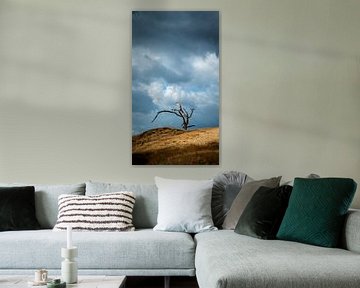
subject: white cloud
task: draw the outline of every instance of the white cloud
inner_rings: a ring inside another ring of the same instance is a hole
[[[187,100],[191,100],[190,97],[191,99],[190,95],[179,86],[177,85],[169,85],[165,87],[164,93],[164,97],[166,102],[170,102],[169,101],[173,103],[180,102]]]
[[[150,83],[149,85],[145,84],[140,84],[142,85],[137,88],[149,95],[152,100],[154,104],[160,108],[164,108],[173,107],[177,103],[181,103],[188,106],[194,107],[198,107],[214,103],[218,103],[217,91],[212,91],[210,86],[209,91],[195,91],[187,90],[185,86],[173,85],[169,85],[161,80],[157,80]]]
[[[164,102],[164,88],[165,86],[163,82],[161,81],[154,81],[149,84],[151,85],[145,85],[145,89],[146,89],[148,94],[152,99],[153,103],[159,106],[161,106],[161,103]]]
[[[215,53],[206,53],[205,55],[201,56],[194,56],[187,60],[191,63],[193,70],[193,74],[194,80],[192,81],[199,81],[201,82],[208,81],[208,83],[214,83],[214,80],[218,82],[219,78],[219,59],[216,55]]]

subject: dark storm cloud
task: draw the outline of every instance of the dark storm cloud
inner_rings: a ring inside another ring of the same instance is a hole
[[[174,52],[178,51],[182,53],[186,50],[190,53],[198,53],[204,51],[214,51],[218,56],[219,52],[219,31],[218,26],[219,20],[219,16],[218,12],[202,12],[198,11],[180,12],[161,12],[157,11],[151,12],[148,11],[144,12],[138,11],[133,13],[132,27],[133,31],[133,35],[132,42],[133,48],[139,45],[159,49],[163,51],[170,51]]]
[[[153,103],[151,98],[147,96],[145,92],[133,90],[132,93],[132,111],[134,112],[138,112],[145,113],[154,109],[156,109],[156,107]]]
[[[202,113],[201,114],[195,113],[194,114],[193,120],[197,127],[215,127],[219,125],[219,109],[218,105],[212,104],[210,104],[202,109]]]

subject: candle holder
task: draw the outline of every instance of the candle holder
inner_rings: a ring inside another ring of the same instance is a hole
[[[77,247],[72,247],[70,248],[61,248],[61,256],[66,259],[64,259],[61,264],[61,279],[67,283],[68,284],[78,283],[77,282],[78,274],[77,263],[75,260],[75,256],[76,258],[78,254],[78,250]]]

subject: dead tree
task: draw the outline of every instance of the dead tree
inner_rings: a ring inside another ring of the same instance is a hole
[[[193,114],[194,108],[190,108],[190,112],[188,112],[181,104],[177,104],[179,105],[179,108],[175,108],[170,110],[164,110],[158,111],[152,122],[154,122],[159,115],[159,114],[164,113],[170,113],[175,115],[181,118],[183,122],[182,124],[182,128],[185,130],[186,130],[191,127],[193,127],[196,125],[189,125],[189,121]]]

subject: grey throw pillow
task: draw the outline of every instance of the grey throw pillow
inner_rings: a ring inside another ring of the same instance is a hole
[[[194,233],[217,230],[213,223],[211,215],[211,200],[213,180],[204,180],[200,181],[194,180],[177,180],[155,177],[155,182],[158,189],[158,200],[159,210],[157,220],[157,224],[154,228],[154,230],[183,232]]]
[[[230,209],[227,214],[222,225],[223,229],[234,230],[238,221],[239,221],[241,215],[252,197],[258,189],[262,186],[272,188],[278,187],[282,176],[272,178],[260,180],[249,182],[243,185],[240,191],[235,199],[232,204]]]
[[[214,179],[214,184],[212,190],[212,204],[211,202],[212,214],[213,219],[215,227],[221,228],[224,221],[225,217],[229,210],[234,200],[239,192],[241,188],[244,184],[252,179],[246,174],[242,172],[234,171],[228,171],[217,174]]]

